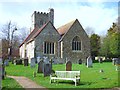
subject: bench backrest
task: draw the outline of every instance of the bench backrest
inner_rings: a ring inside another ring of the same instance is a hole
[[[80,71],[55,71],[55,75],[56,73],[57,77],[64,78],[75,78],[76,76],[80,77]]]

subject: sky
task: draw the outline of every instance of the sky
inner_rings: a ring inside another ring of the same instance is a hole
[[[78,19],[81,24],[85,30],[88,27],[92,28],[96,34],[103,35],[105,35],[107,31],[110,27],[112,24],[112,23],[117,21],[118,13],[118,0],[30,0],[32,1],[28,0],[1,0],[0,3],[0,27],[1,27],[7,23],[7,22],[12,21],[12,22],[17,24],[17,26],[21,28],[24,27],[28,28],[28,31],[31,26],[31,15],[32,15],[34,11],[44,12],[48,12],[49,7],[54,9],[54,26],[57,28],[73,20]]]

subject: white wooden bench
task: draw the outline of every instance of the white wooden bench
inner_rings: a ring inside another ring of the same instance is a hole
[[[75,82],[75,86],[78,85],[76,84],[80,82],[80,71],[55,71],[55,74],[50,75],[50,82],[51,84],[53,79],[55,83],[55,80],[59,79],[60,80],[71,80]]]

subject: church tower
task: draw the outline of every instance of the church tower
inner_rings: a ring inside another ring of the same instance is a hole
[[[51,23],[54,24],[54,9],[53,8],[49,8],[49,12],[48,13],[44,12],[40,12],[34,11],[34,12],[31,17],[32,18],[31,22],[32,20],[32,26],[30,32],[34,29],[36,28],[40,28],[46,23],[49,21],[53,22]]]

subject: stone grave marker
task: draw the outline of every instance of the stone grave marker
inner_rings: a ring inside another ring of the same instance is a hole
[[[44,57],[44,63],[47,64],[49,63],[49,61],[48,57]]]
[[[90,55],[87,59],[87,67],[92,67],[92,59]]]
[[[44,63],[42,59],[38,64],[38,69],[37,73],[42,73],[43,71],[43,63]]]
[[[43,71],[44,77],[47,76],[49,76],[50,75],[52,71],[52,67],[51,63],[44,63],[44,67]]]
[[[117,58],[116,61],[116,65],[115,63],[116,67],[116,71],[120,71],[120,58]]]
[[[71,61],[67,61],[66,66],[66,71],[72,71],[72,62]]]
[[[37,63],[39,63],[41,58],[38,56],[37,59]]]
[[[5,67],[6,66],[9,66],[9,60],[7,58],[4,62]]]
[[[102,58],[99,58],[99,63],[102,63]]]
[[[35,67],[35,58],[31,58],[31,60],[30,67],[33,68]]]
[[[28,66],[28,58],[24,58],[24,66]]]
[[[2,64],[2,79],[6,78],[5,77],[5,66],[6,65]]]
[[[116,63],[117,58],[113,58],[112,61],[113,65],[117,64]]]
[[[14,65],[22,65],[22,59],[17,59],[15,60],[14,61]]]
[[[81,64],[82,64],[82,60],[80,58],[78,63]]]

